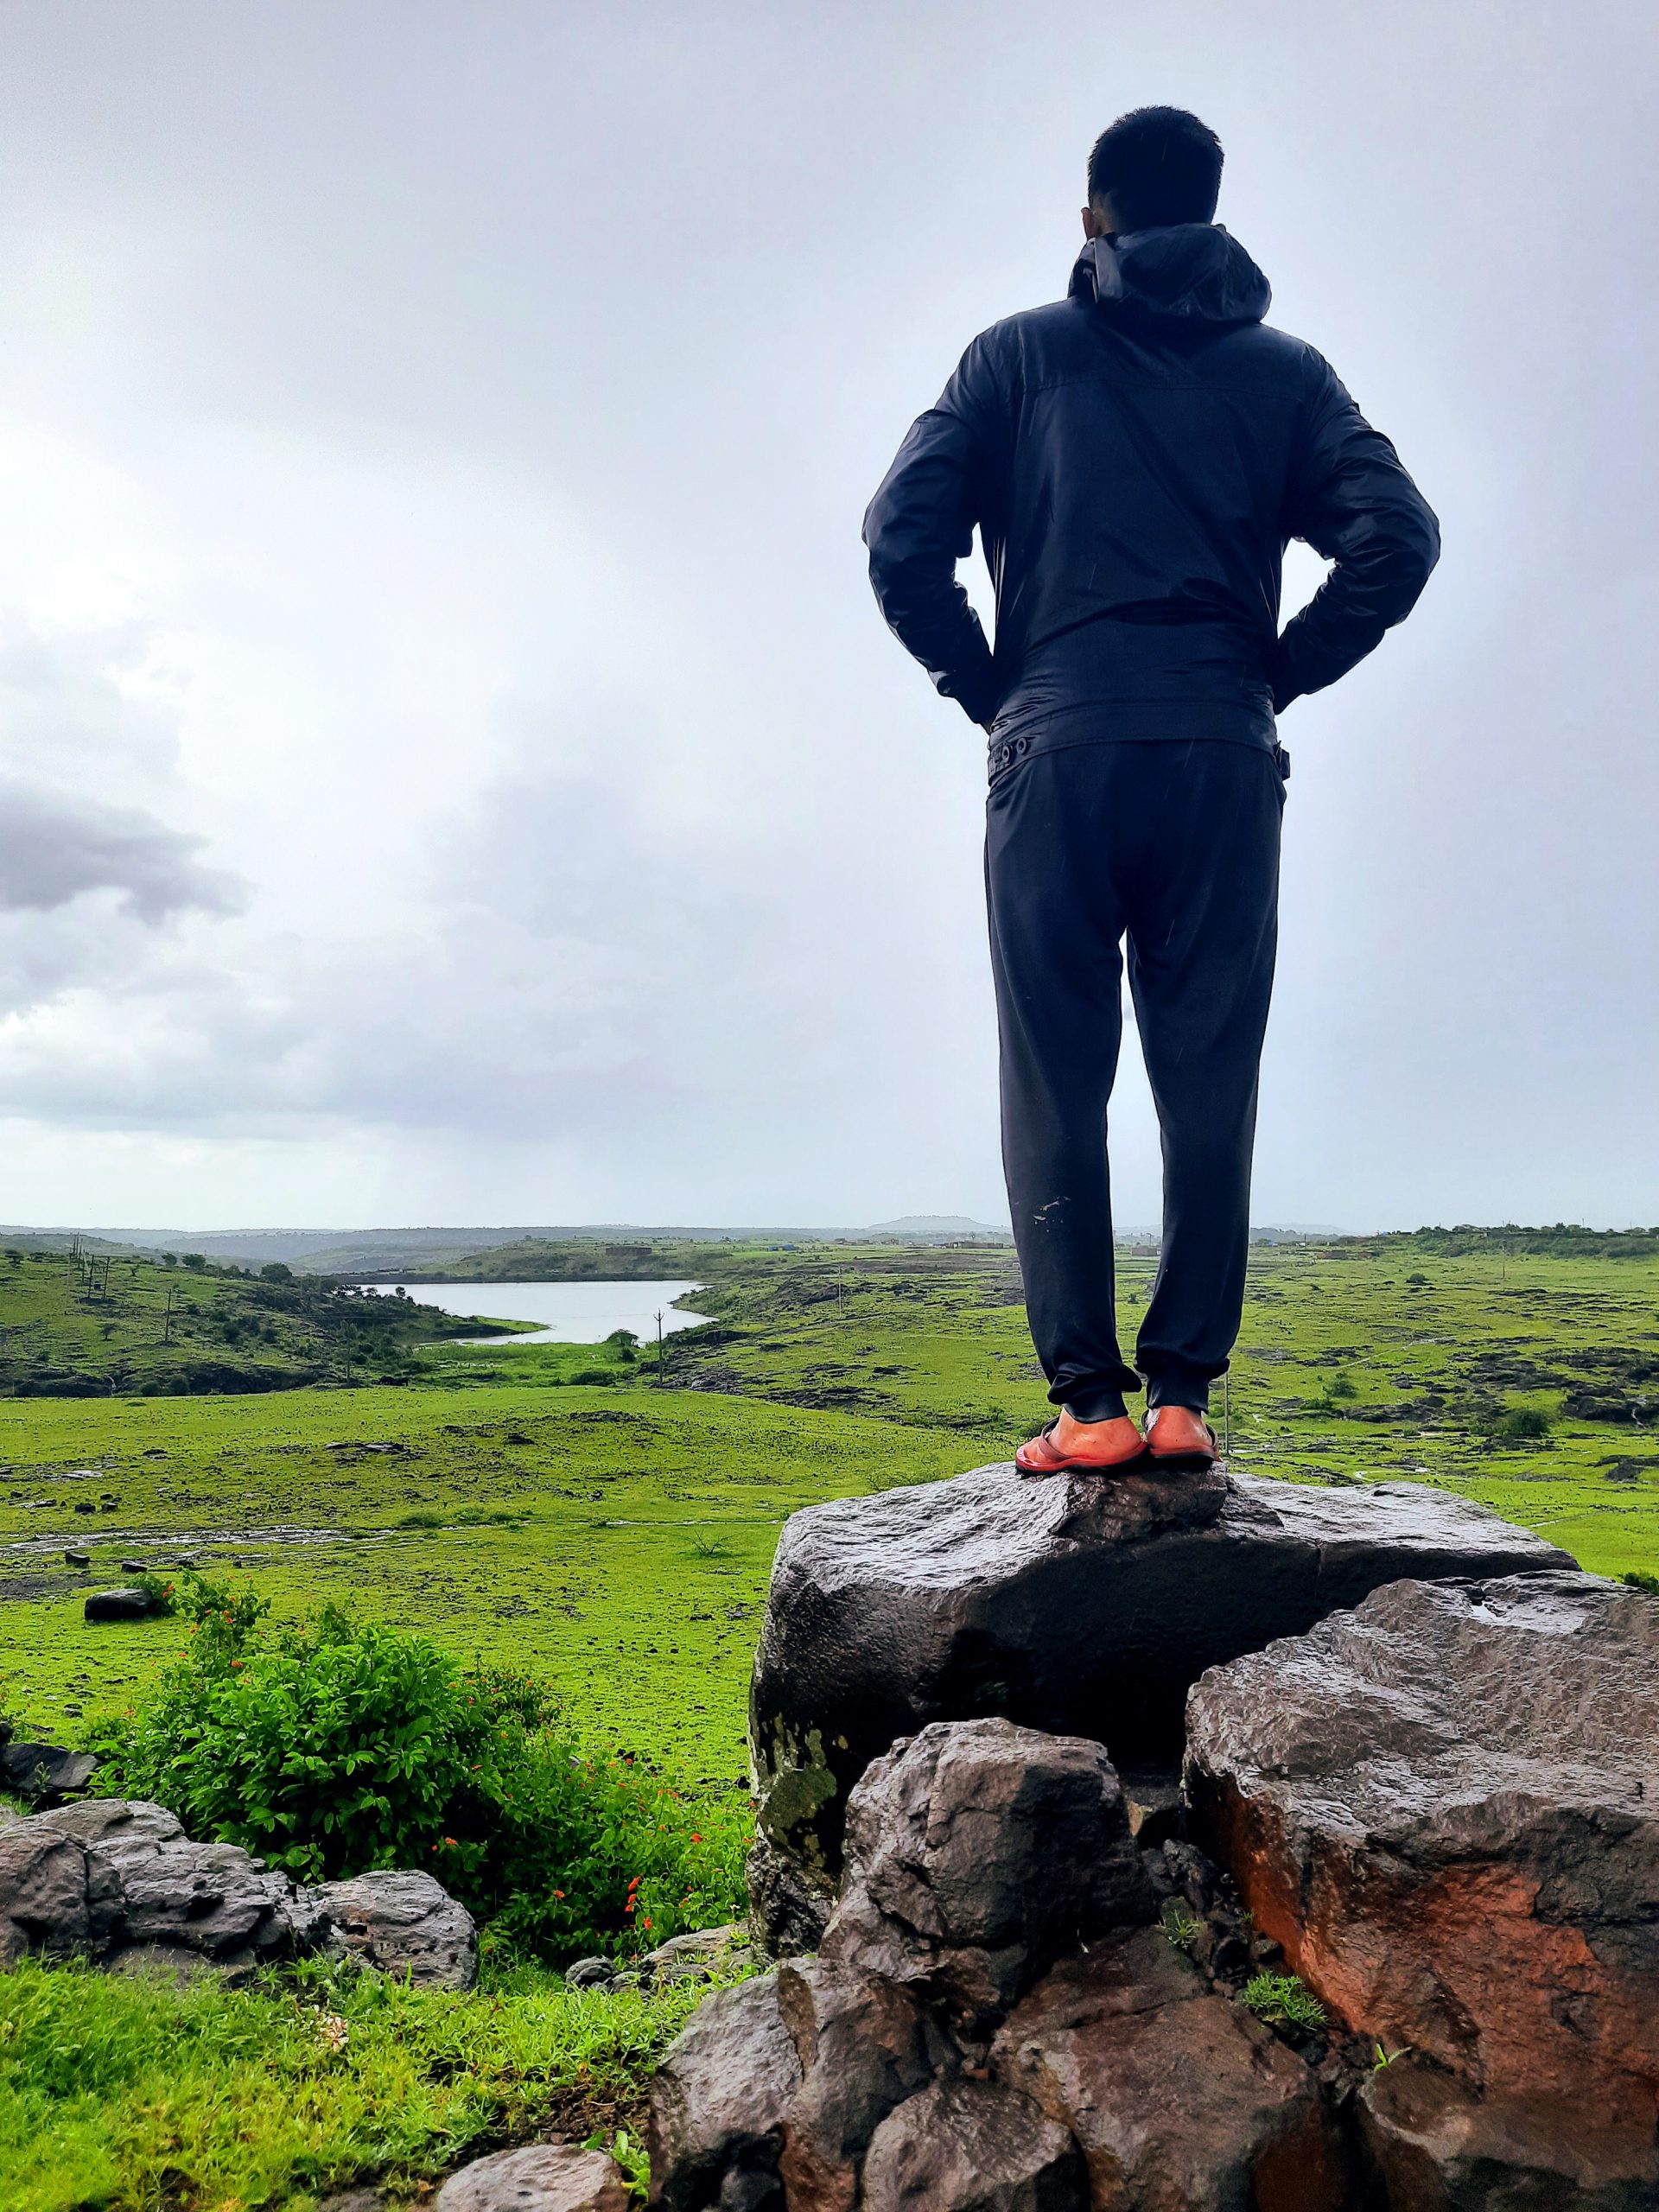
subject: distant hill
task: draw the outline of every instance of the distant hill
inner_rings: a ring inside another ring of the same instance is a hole
[[[872,1225],[867,1233],[877,1236],[890,1236],[915,1240],[934,1240],[965,1237],[1011,1242],[1011,1232],[1007,1227],[988,1224],[963,1217],[936,1215],[910,1215]]]

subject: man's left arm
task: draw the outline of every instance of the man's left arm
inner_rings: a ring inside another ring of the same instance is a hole
[[[1327,364],[1310,348],[1307,355],[1315,381],[1308,430],[1298,461],[1286,523],[1287,535],[1304,539],[1334,565],[1313,600],[1290,621],[1276,643],[1273,684],[1274,709],[1333,683],[1376,647],[1388,629],[1403,620],[1413,607],[1440,556],[1438,520],[1386,438],[1370,426]]]
[[[1000,690],[990,645],[956,574],[957,562],[971,553],[973,531],[985,506],[999,406],[997,389],[982,338],[971,345],[938,404],[913,424],[865,515],[863,535],[875,597],[894,635],[923,665],[940,694],[957,701],[975,722],[988,726],[995,712]]]

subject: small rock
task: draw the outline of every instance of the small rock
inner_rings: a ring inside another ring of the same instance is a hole
[[[641,1978],[664,1983],[707,1979],[741,1964],[748,1954],[748,1935],[744,1923],[734,1923],[688,1933],[671,1939],[637,1961]]]
[[[30,1953],[89,1957],[95,1964],[111,1965],[136,1950],[153,1962],[160,1951],[188,1953],[231,1974],[316,1947],[321,1922],[308,1895],[233,1845],[193,1843],[170,1812],[143,1801],[95,1799],[0,1823],[0,1966]]]
[[[77,1500],[73,1510],[79,1515],[92,1515],[98,1510],[96,1502],[92,1500]]]
[[[630,2193],[613,2160],[606,2153],[565,2144],[533,2145],[486,2157],[465,2166],[443,2183],[435,2201],[435,2212],[628,2212]]]
[[[477,1936],[473,1916],[430,1876],[417,1871],[371,1872],[348,1880],[319,1885],[308,1894],[329,1921],[327,1948],[336,1955],[350,1956],[397,1979],[406,1975],[418,1986],[465,1990],[473,1987],[477,1975]]]
[[[875,2131],[865,2160],[861,2203],[864,2212],[1087,2212],[1090,2198],[1086,2170],[1075,2138],[1027,2097],[995,2082],[940,2081],[894,2109]]]
[[[1345,2212],[1352,2202],[1345,2157],[1308,2068],[1247,2015],[1209,1988],[1201,1973],[1155,1929],[1119,1932],[1084,1958],[1063,1960],[1007,2018],[993,2049],[993,2070],[1076,2136],[1089,2164],[1096,2203],[1150,2212],[1214,2212],[1217,2207],[1287,2207],[1300,2212]]]
[[[84,1603],[84,1617],[88,1623],[130,1622],[164,1616],[166,1606],[160,1596],[142,1588],[117,1588],[90,1593]]]
[[[66,1563],[73,1567],[89,1567],[92,1563],[92,1555],[86,1552],[73,1548],[66,1548],[64,1554]]]
[[[856,2198],[859,2162],[875,2130],[892,2111],[922,2090],[954,2056],[947,2039],[914,1994],[889,1982],[819,1961],[785,1962],[778,1971],[778,2006],[805,2070],[804,2085],[790,2107],[779,2169],[790,2205],[851,2208]]]
[[[1131,1834],[1143,1848],[1154,1847],[1178,1837],[1185,1810],[1179,1770],[1141,1771],[1120,1776]]]
[[[1492,2212],[1492,2208],[1525,2208],[1527,2212],[1633,2212],[1653,2204],[1659,2191],[1659,2164],[1650,2115],[1629,2114],[1610,2126],[1605,2114],[1573,2100],[1477,2094],[1446,2073],[1402,2056],[1367,2076],[1357,2096],[1361,2138],[1393,2206],[1432,2206],[1434,2212]]]
[[[575,1961],[563,1970],[563,1978],[568,1986],[575,1987],[588,1987],[608,1984],[613,1979],[616,1971],[614,1961],[599,1956],[589,1956]]]
[[[649,2141],[653,2203],[670,2212],[699,2212],[711,2205],[760,2208],[779,2191],[778,2165],[786,2113],[802,2084],[803,2065],[780,2012],[777,1974],[747,1980],[708,1997],[664,2055],[652,2082]]]
[[[86,1789],[99,1764],[95,1756],[48,1744],[9,1741],[0,1748],[0,1785],[18,1796],[31,1800],[53,1799]]]
[[[841,1900],[823,1938],[822,1956],[951,2003],[969,2017],[998,2015],[1062,1953],[1116,1926],[1151,1921],[1155,1905],[1131,1836],[1118,1779],[1098,1743],[1049,1735],[992,1719],[931,1725],[866,1770],[848,1805],[846,1869]]]

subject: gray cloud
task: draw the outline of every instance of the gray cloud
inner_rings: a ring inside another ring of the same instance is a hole
[[[237,912],[242,902],[242,887],[228,872],[204,866],[197,856],[205,841],[199,836],[173,830],[145,812],[0,779],[0,911],[56,910],[90,893],[114,891],[124,912],[151,927],[188,911],[224,915]]]
[[[899,436],[977,327],[1063,289],[1088,142],[1111,114],[1147,99],[1190,101],[1229,146],[1223,213],[1274,282],[1274,319],[1325,350],[1442,512],[1446,555],[1417,616],[1347,683],[1293,709],[1282,967],[1264,1075],[1257,1217],[1347,1221],[1658,1214],[1655,681],[1659,419],[1645,397],[1659,331],[1647,268],[1656,52],[1645,12],[1623,0],[1521,0],[1503,16],[1414,0],[1376,10],[1175,0],[1162,10],[839,0],[830,10],[439,8],[296,0],[279,11],[86,0],[79,10],[0,10],[0,763],[22,783],[98,800],[55,844],[11,860],[0,975],[14,978],[0,1088],[60,1173],[49,1210],[84,1213],[93,1173],[103,1217],[132,1217],[175,1147],[175,1217],[306,1217],[342,1159],[374,1161],[385,1217],[871,1218],[932,1207],[988,1216],[999,1204],[992,1027],[977,873],[980,746],[885,635],[861,575],[857,517]],[[1125,1216],[1155,1205],[1156,1135],[1132,1067],[1112,1109]],[[38,488],[31,524],[16,521],[14,479]],[[242,915],[209,861],[248,880]]]

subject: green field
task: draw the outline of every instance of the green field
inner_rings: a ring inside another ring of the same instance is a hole
[[[1046,1414],[1007,1248],[870,1246],[643,1248],[620,1272],[700,1277],[691,1304],[712,1320],[655,1347],[451,1344],[424,1309],[358,1329],[355,1297],[219,1270],[192,1271],[194,1352],[283,1367],[281,1382],[206,1390],[157,1338],[157,1300],[184,1271],[116,1262],[123,1313],[104,1317],[62,1257],[0,1265],[0,1331],[52,1329],[76,1389],[125,1332],[127,1370],[98,1395],[47,1395],[22,1351],[0,1406],[0,1677],[19,1734],[67,1742],[143,1699],[185,1639],[179,1621],[88,1626],[83,1595],[143,1567],[232,1572],[293,1620],[329,1599],[432,1637],[463,1658],[507,1661],[545,1677],[576,1737],[662,1767],[692,1802],[741,1801],[745,1692],[755,1624],[781,1522],[801,1504],[944,1475],[1007,1453]],[[547,1966],[508,1959],[467,1999],[313,1986],[305,1971],[247,1993],[135,1988],[53,1967],[0,1978],[0,2202],[16,2212],[311,2206],[326,2186],[375,2177],[401,2202],[472,2144],[553,2124],[639,2127],[641,2075],[683,2006],[569,1993]],[[1600,1573],[1659,1568],[1659,1263],[1654,1240],[1512,1233],[1256,1249],[1236,1364],[1214,1412],[1240,1469],[1344,1486],[1402,1478],[1454,1488],[1550,1536]],[[1125,1336],[1145,1306],[1153,1255],[1122,1255]],[[605,1249],[558,1245],[547,1274],[601,1273]]]
[[[0,1400],[0,1666],[15,1718],[48,1734],[140,1689],[178,1640],[169,1624],[89,1629],[80,1617],[84,1591],[120,1580],[120,1561],[238,1563],[285,1613],[335,1597],[475,1655],[514,1658],[543,1669],[582,1720],[643,1751],[680,1755],[698,1778],[740,1776],[744,1680],[753,1618],[782,1518],[798,1505],[1004,1458],[1046,1412],[1007,1251],[869,1247],[747,1254],[695,1299],[715,1324],[671,1338],[664,1373],[645,1355],[605,1388],[567,1380],[612,1356],[604,1347],[417,1345],[415,1379],[397,1387],[314,1388],[240,1395]],[[1338,1483],[1405,1477],[1453,1487],[1551,1536],[1602,1573],[1659,1565],[1659,1260],[1476,1251],[1457,1256],[1396,1247],[1256,1249],[1236,1368],[1216,1411],[1241,1469]],[[1122,1257],[1125,1334],[1145,1303],[1153,1260]]]

